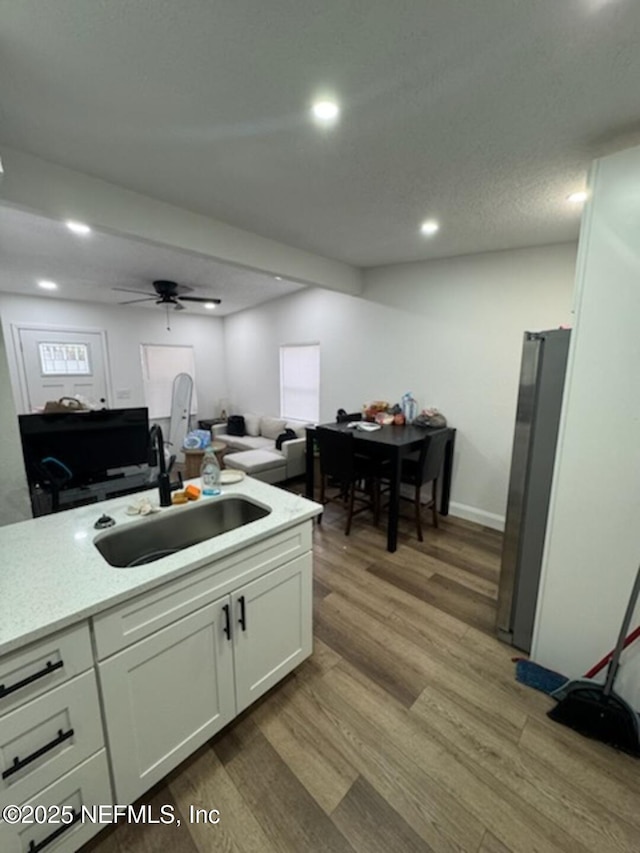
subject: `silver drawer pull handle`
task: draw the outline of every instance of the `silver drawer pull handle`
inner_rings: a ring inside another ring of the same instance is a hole
[[[70,738],[74,735],[74,729],[72,728],[65,732],[59,728],[57,737],[46,744],[23,759],[16,756],[13,761],[12,765],[2,773],[2,779],[5,780],[35,760]]]

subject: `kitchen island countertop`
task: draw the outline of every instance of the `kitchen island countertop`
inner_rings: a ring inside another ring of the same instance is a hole
[[[246,477],[242,482],[224,487],[221,497],[201,497],[197,504],[205,500],[220,500],[227,496],[245,497],[271,510],[265,517],[212,538],[151,563],[131,568],[116,568],[109,565],[94,545],[94,539],[101,533],[93,527],[99,516],[104,513],[116,520],[116,529],[131,523],[144,523],[145,519],[127,514],[127,507],[143,495],[157,505],[157,490],[142,492],[0,527],[0,654],[4,654],[115,605],[123,601],[314,517],[321,512],[321,506],[298,495]],[[189,506],[174,506],[161,509],[161,513],[189,512]],[[189,481],[200,487],[200,480]]]

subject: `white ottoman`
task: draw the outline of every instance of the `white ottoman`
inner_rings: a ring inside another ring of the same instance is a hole
[[[286,461],[283,455],[276,451],[260,450],[250,450],[233,453],[229,453],[224,456],[224,462],[225,468],[235,469],[244,471],[248,475],[267,483],[277,483],[286,479]]]

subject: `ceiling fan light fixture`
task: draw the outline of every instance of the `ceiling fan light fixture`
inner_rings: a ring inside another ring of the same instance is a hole
[[[216,308],[216,304],[213,302],[208,302],[204,303],[204,309],[212,310]]]

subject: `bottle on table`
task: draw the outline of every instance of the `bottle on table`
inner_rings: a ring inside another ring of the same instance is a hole
[[[220,468],[215,454],[212,448],[208,446],[205,450],[201,466],[200,473],[202,484],[202,493],[206,496],[217,495],[221,493],[220,484]]]

